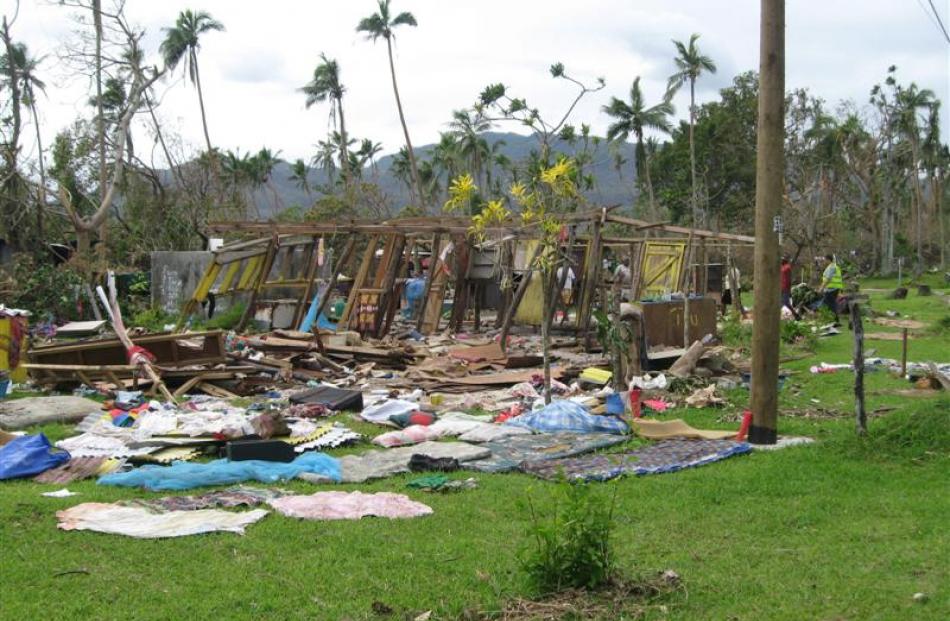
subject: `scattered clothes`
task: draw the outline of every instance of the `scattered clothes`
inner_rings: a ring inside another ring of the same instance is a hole
[[[73,457],[64,464],[46,471],[34,477],[34,481],[46,484],[66,484],[91,477],[99,473],[107,458],[103,457]]]
[[[504,424],[523,427],[539,432],[555,433],[559,432],[625,434],[629,432],[628,426],[623,420],[610,416],[590,415],[585,407],[577,403],[567,400],[555,401],[539,410],[532,412],[507,420]]]
[[[824,374],[833,373],[843,369],[851,370],[851,364],[828,364],[823,362],[819,365],[815,365],[809,368],[812,374]]]
[[[633,422],[634,431],[641,437],[653,440],[660,440],[678,437],[683,438],[705,439],[710,440],[732,438],[736,436],[736,431],[718,430],[702,430],[693,428],[680,419],[665,421],[641,418]]]
[[[0,448],[0,480],[28,477],[41,473],[61,465],[70,459],[69,453],[63,451],[55,450],[44,434],[18,436],[14,438]]]
[[[457,459],[449,457],[435,458],[426,455],[412,454],[408,466],[409,470],[413,472],[425,472],[429,471],[444,472],[452,472],[459,469],[460,465]]]
[[[147,508],[101,503],[84,503],[56,513],[61,530],[88,530],[111,534],[116,534],[139,538],[152,538],[175,537],[220,531],[244,534],[245,527],[260,520],[267,515],[268,511],[259,509],[240,513],[212,509],[189,511],[173,511],[156,513]]]
[[[534,434],[532,430],[520,427],[510,425],[490,424],[482,424],[458,436],[459,441],[478,443],[493,441],[516,435],[529,435]]]
[[[616,393],[607,395],[606,400],[606,414],[618,416],[623,415],[625,411],[625,405],[621,394]]]
[[[79,494],[75,492],[72,492],[65,488],[55,491],[42,493],[41,495],[45,497],[58,498],[65,498],[74,496]]]
[[[401,430],[385,433],[375,437],[372,442],[377,445],[389,448],[416,444],[449,436],[457,436],[487,426],[494,426],[462,413],[451,413],[428,426],[422,425],[413,425]]]
[[[345,483],[360,483],[370,479],[386,477],[399,473],[409,472],[408,464],[413,453],[436,458],[441,457],[448,457],[456,459],[461,463],[489,457],[491,453],[490,449],[461,442],[425,442],[421,444],[385,450],[374,450],[358,455],[347,455],[340,458],[341,480]],[[312,475],[302,474],[298,478],[314,482]]]
[[[175,462],[172,466],[144,466],[129,472],[110,474],[99,479],[98,484],[131,487],[140,486],[150,490],[182,490],[196,487],[237,483],[252,480],[269,483],[293,478],[303,473],[319,475],[324,479],[340,480],[340,463],[335,459],[321,453],[303,453],[290,463],[271,462],[254,460],[234,462],[222,459],[206,463]]]
[[[663,400],[653,399],[642,400],[642,404],[651,409],[658,412],[663,412],[667,410],[671,405]]]
[[[445,492],[475,489],[478,487],[476,478],[460,479],[450,479],[444,475],[429,475],[414,479],[407,483],[407,487],[424,491],[435,492]]]
[[[631,378],[629,385],[629,389],[638,388],[642,390],[665,389],[667,386],[667,380],[664,374],[660,373],[656,377],[652,377],[648,374]]]
[[[384,517],[392,519],[417,517],[432,514],[433,510],[425,504],[413,501],[404,495],[384,492],[369,494],[354,492],[319,492],[311,495],[287,496],[270,501],[271,506],[280,513],[287,516],[306,519],[321,520],[360,519],[366,516]]]
[[[394,399],[378,404],[367,407],[361,412],[360,416],[365,420],[379,424],[390,424],[389,420],[391,416],[403,414],[409,414],[418,409],[418,404],[414,402]]]
[[[628,438],[619,435],[598,433],[592,434],[557,433],[547,434],[518,435],[479,445],[491,452],[485,458],[463,463],[463,468],[486,472],[505,472],[517,469],[522,462],[535,462],[572,456],[625,442]]]
[[[794,446],[800,446],[814,443],[816,441],[811,438],[803,436],[779,436],[775,444],[768,445],[764,444],[750,444],[751,448],[755,450],[764,450],[769,451],[774,450],[778,450]]]
[[[316,448],[334,448],[355,442],[362,438],[362,435],[351,430],[342,425],[336,424],[325,432],[317,435],[313,439],[308,438],[295,445],[295,451],[299,453]]]
[[[135,506],[148,508],[157,511],[189,511],[222,507],[226,508],[251,507],[269,503],[273,500],[291,494],[291,492],[277,488],[271,489],[237,486],[228,489],[214,491],[194,496],[173,496],[151,499],[126,501],[118,503],[127,506]]]
[[[547,480],[555,480],[563,476],[572,481],[604,481],[625,475],[641,475],[666,473],[707,464],[752,451],[749,444],[726,440],[667,440],[648,446],[619,454],[599,454],[522,464],[520,470]]]
[[[418,425],[427,426],[432,424],[436,420],[435,416],[429,413],[420,411],[415,411],[408,414],[401,414],[390,416],[389,421],[401,428],[405,428],[411,425]]]
[[[719,406],[725,402],[722,398],[715,395],[716,385],[711,383],[708,387],[698,389],[685,399],[686,404],[691,407],[701,408],[711,406]]]

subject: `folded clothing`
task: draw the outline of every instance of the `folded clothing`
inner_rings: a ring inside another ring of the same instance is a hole
[[[246,526],[258,521],[267,515],[268,511],[259,509],[240,513],[213,509],[182,511],[155,512],[150,508],[101,503],[84,503],[56,513],[61,530],[88,530],[111,534],[116,534],[139,538],[154,538],[175,537],[220,531],[243,534]]]
[[[432,514],[433,510],[427,505],[413,501],[404,495],[384,492],[369,494],[357,492],[335,492],[320,492],[310,495],[287,496],[270,501],[271,506],[281,514],[291,517],[319,520],[360,519],[366,516],[384,517],[391,519],[416,517]]]
[[[536,411],[526,413],[506,421],[502,424],[527,428],[539,432],[555,433],[559,432],[625,434],[630,430],[623,420],[612,416],[598,415],[591,415],[584,406],[569,400],[558,400]]]

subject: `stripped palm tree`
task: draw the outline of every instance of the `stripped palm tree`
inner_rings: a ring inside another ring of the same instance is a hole
[[[365,34],[367,38],[375,42],[381,37],[386,41],[392,84],[400,120],[404,134],[406,149],[412,180],[416,188],[416,192],[420,199],[423,195],[421,181],[400,98],[396,77],[393,58],[392,43],[395,37],[394,28],[403,25],[415,27],[418,23],[412,13],[402,12],[391,19],[390,12],[390,0],[378,0],[378,12],[360,21],[356,30]]]
[[[667,91],[667,100],[671,98],[684,84],[689,83],[690,91],[689,132],[689,142],[691,181],[692,190],[691,195],[693,226],[702,226],[705,222],[705,216],[699,205],[696,172],[694,131],[696,111],[695,98],[695,84],[700,75],[705,72],[715,73],[717,69],[713,60],[708,56],[702,54],[696,44],[700,34],[692,34],[687,45],[679,41],[673,41],[677,51],[677,56],[673,58],[678,71],[669,77]]]

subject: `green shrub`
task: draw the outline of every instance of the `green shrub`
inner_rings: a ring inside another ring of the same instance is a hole
[[[238,303],[231,306],[225,310],[217,314],[211,319],[203,322],[204,329],[213,330],[217,329],[224,330],[229,330],[234,328],[240,320],[244,312],[246,305],[242,303]]]
[[[130,322],[127,322],[128,327],[142,327],[151,332],[161,332],[165,331],[165,325],[170,324],[174,324],[177,318],[173,315],[166,312],[162,309],[153,307],[138,312],[133,315]]]
[[[731,314],[724,319],[720,331],[720,336],[723,343],[733,347],[746,347],[751,344],[752,336],[752,325],[743,323],[735,316]]]
[[[34,314],[33,322],[41,321],[49,316],[56,321],[76,320],[81,318],[78,309],[82,280],[81,274],[67,265],[55,266],[49,263],[38,263],[29,255],[21,254],[15,257],[12,269],[12,278],[10,296],[6,302],[8,306],[29,310]],[[89,304],[89,300],[82,295],[84,306]]]
[[[521,564],[531,588],[541,595],[572,588],[594,589],[604,586],[613,578],[615,571],[612,538],[614,527],[613,513],[616,501],[616,493],[608,500],[603,492],[595,492],[591,485],[579,483],[575,484],[563,480],[557,484],[554,508],[546,515],[541,515],[528,496],[531,523],[528,529],[530,539],[520,558]]]

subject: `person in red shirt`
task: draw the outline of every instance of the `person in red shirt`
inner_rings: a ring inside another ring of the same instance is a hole
[[[787,255],[783,255],[781,259],[780,276],[782,305],[790,310],[797,321],[800,317],[792,304],[791,293],[791,278],[792,266]]]

